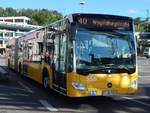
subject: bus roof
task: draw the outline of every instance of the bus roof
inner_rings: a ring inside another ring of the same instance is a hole
[[[75,14],[71,14],[65,17],[70,19],[70,21],[73,21],[73,18],[75,18],[79,16],[84,16],[95,17],[108,18],[118,19],[125,20],[132,20],[132,17],[123,16],[119,15],[114,15],[106,14],[102,14],[88,13],[73,13]]]
[[[122,16],[114,15],[98,14],[88,14],[74,13],[76,14],[72,14],[66,17],[67,18],[68,18],[70,23],[74,23],[78,25],[79,26],[90,29],[97,30],[120,30],[129,31],[133,31],[133,19],[130,17]]]

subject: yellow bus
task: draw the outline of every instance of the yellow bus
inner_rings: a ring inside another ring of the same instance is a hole
[[[18,59],[12,61],[16,62],[16,69],[20,74],[28,77],[42,84],[45,89],[49,88],[54,90],[64,95],[71,97],[101,96],[109,96],[118,95],[135,94],[138,89],[137,57],[136,48],[136,40],[134,36],[133,27],[133,22],[132,18],[128,17],[111,15],[97,14],[71,14],[63,19],[56,22],[48,25],[42,28],[31,32],[17,39],[16,44],[18,50],[16,54]],[[11,68],[12,59],[11,54],[8,60],[10,68]]]

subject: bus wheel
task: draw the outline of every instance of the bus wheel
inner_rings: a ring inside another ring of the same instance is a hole
[[[49,87],[49,77],[47,71],[44,71],[43,76],[43,85],[44,89],[48,89]]]
[[[20,77],[24,77],[23,76],[21,72],[21,63],[19,63],[18,74],[19,72]]]
[[[10,70],[10,60],[8,58],[8,67]]]

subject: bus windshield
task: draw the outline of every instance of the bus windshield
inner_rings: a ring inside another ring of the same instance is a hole
[[[104,32],[96,31],[78,30],[76,34],[76,67],[77,72],[82,73],[86,72],[87,74],[90,73],[96,73],[108,70],[108,69],[113,71],[116,70],[114,73],[119,72],[122,70],[121,72],[130,72],[134,70],[135,72],[135,50],[133,34],[128,32],[116,31],[109,31],[111,32],[102,31]]]

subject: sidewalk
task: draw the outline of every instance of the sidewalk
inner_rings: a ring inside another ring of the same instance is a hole
[[[136,57],[140,60],[144,59],[148,59],[146,57],[142,56],[140,56]]]
[[[4,68],[0,66],[0,82],[3,81],[7,81],[8,79],[9,74]]]

